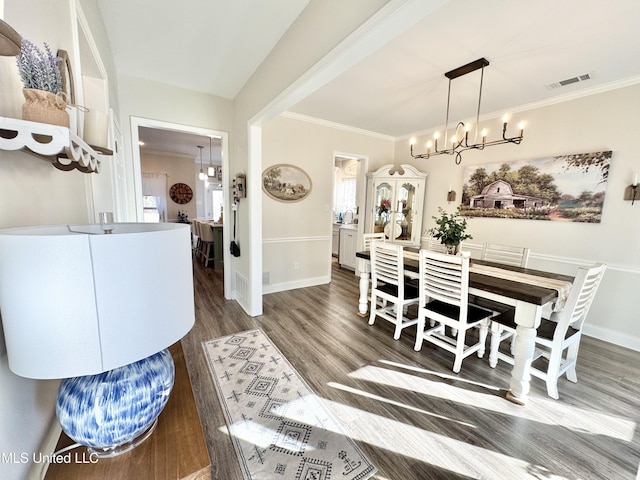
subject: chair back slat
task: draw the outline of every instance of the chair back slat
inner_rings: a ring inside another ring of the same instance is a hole
[[[446,249],[445,245],[440,242],[440,240],[436,239],[433,237],[429,237],[427,241],[426,249],[432,251],[442,253],[446,253]]]
[[[380,232],[378,233],[367,233],[363,234],[363,246],[364,250],[370,250],[371,246],[371,243],[375,241],[383,241],[385,240],[385,236],[384,232]]]
[[[468,281],[469,257],[464,257],[444,254],[423,249],[420,253],[420,278],[421,306],[425,305],[429,299],[438,300],[459,307],[466,304],[468,293]]]
[[[371,270],[372,284],[375,288],[380,281],[389,284],[400,286],[403,282],[403,266],[402,245],[386,243],[381,241],[375,241],[371,243]]]
[[[488,243],[484,243],[481,258],[483,260],[495,262],[508,265],[523,267],[523,268],[527,266],[530,250],[529,248],[513,246]]]
[[[553,337],[564,338],[569,326],[577,330],[581,330],[606,269],[606,264],[599,263],[591,267],[579,267],[565,306],[561,311],[553,313],[550,318],[558,323]]]

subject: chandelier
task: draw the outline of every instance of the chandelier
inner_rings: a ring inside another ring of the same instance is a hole
[[[519,136],[507,137],[506,134],[508,123],[508,115],[504,116],[503,120],[502,139],[487,141],[486,136],[488,131],[484,128],[481,133],[482,139],[480,143],[469,143],[469,134],[470,126],[461,121],[457,124],[450,142],[447,138],[447,133],[449,121],[451,82],[454,79],[472,72],[481,69],[480,83],[476,121],[476,140],[480,113],[484,68],[490,64],[484,57],[463,66],[457,68],[446,73],[445,76],[449,79],[448,88],[445,128],[444,150],[438,150],[438,146],[439,132],[435,132],[433,145],[431,141],[427,142],[427,152],[422,154],[414,154],[413,149],[415,139],[411,140],[410,152],[412,157],[418,159],[425,159],[433,156],[445,154],[450,155],[455,155],[455,161],[456,165],[460,165],[462,158],[462,152],[473,149],[482,150],[488,146],[498,145],[508,143],[520,144],[523,139],[523,134],[524,124],[521,122],[519,126]],[[451,148],[446,148],[449,143]]]

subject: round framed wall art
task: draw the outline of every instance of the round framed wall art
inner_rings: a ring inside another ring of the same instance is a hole
[[[186,184],[182,183],[177,183],[171,186],[169,194],[171,199],[178,204],[184,204],[188,203],[192,200],[193,196],[193,192],[190,186]]]

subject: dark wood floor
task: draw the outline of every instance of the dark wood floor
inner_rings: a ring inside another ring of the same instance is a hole
[[[510,368],[502,363],[493,371],[486,360],[472,356],[465,360],[460,375],[451,373],[453,356],[428,344],[419,353],[413,350],[414,336],[409,329],[397,342],[392,339],[392,325],[379,319],[373,327],[357,314],[358,281],[353,272],[334,266],[331,284],[265,295],[263,317],[249,318],[235,302],[223,300],[222,271],[195,266],[196,326],[182,342],[212,467],[212,478],[222,480],[242,480],[241,474],[230,438],[222,430],[224,420],[200,342],[249,329],[262,328],[378,467],[378,480],[408,480],[485,478],[490,479],[635,479],[640,459],[640,353],[584,337],[578,364],[578,384],[560,379],[560,401],[549,399],[543,382],[533,378],[531,395],[525,408],[517,406],[504,399]]]

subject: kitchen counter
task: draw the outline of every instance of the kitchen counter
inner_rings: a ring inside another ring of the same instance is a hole
[[[340,229],[346,229],[353,230],[357,230],[358,224],[353,223],[349,224],[345,224],[337,223],[334,225],[338,225]]]

